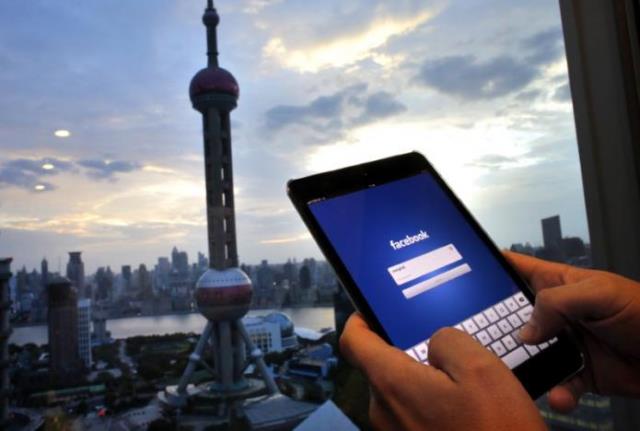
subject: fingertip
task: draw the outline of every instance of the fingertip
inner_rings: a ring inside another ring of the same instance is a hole
[[[531,345],[532,344],[537,344],[538,340],[538,332],[535,326],[530,323],[526,323],[520,330],[518,334],[518,337],[523,343]]]
[[[548,393],[547,397],[547,401],[550,407],[554,410],[560,413],[569,413],[577,407],[578,401],[573,393],[567,388],[563,386],[556,386]]]
[[[368,328],[368,324],[366,322],[358,312],[353,312],[348,319],[346,325],[345,323],[345,328],[348,326],[353,326],[364,327]]]
[[[355,366],[361,366],[366,357],[371,355],[373,351],[377,351],[391,347],[375,333],[371,330],[367,323],[359,313],[354,312],[347,321],[339,343],[340,350],[346,359]]]

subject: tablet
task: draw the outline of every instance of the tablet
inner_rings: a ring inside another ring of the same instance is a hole
[[[536,398],[583,367],[582,355],[570,336],[564,333],[538,346],[523,345],[517,337],[518,331],[531,315],[534,298],[533,292],[507,261],[482,228],[425,158],[414,152],[385,159],[289,181],[288,195],[353,302],[372,328],[389,343],[404,351],[415,360],[428,364],[429,337],[441,327],[451,326],[467,333],[500,358],[516,375],[532,397]]]

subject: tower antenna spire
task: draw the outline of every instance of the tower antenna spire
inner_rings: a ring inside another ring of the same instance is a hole
[[[207,7],[204,12],[202,20],[207,29],[207,47],[208,67],[218,67],[217,33],[216,28],[220,20],[219,16],[212,0],[207,0]]]

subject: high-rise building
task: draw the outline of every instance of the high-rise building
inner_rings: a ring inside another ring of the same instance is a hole
[[[199,310],[208,320],[177,386],[169,387],[159,397],[168,405],[179,408],[191,403],[206,405],[220,421],[231,423],[248,420],[253,429],[255,423],[271,423],[270,429],[291,429],[293,424],[308,414],[313,407],[300,403],[285,410],[276,406],[260,408],[266,400],[245,406],[244,399],[256,396],[266,390],[271,395],[279,394],[279,390],[266,367],[261,350],[254,345],[242,321],[249,308],[252,294],[251,280],[238,266],[235,225],[230,119],[229,114],[236,106],[239,90],[236,79],[218,64],[216,28],[220,20],[212,0],[208,0],[202,20],[207,29],[208,66],[197,73],[191,81],[189,92],[193,107],[202,114],[203,123],[209,262],[209,268],[196,283],[195,299]],[[214,381],[194,387],[188,384],[197,366],[215,370]],[[245,378],[245,371],[250,363],[256,364],[261,380]],[[280,404],[289,400],[278,395],[271,400]],[[213,368],[207,364],[207,360],[213,362]]]
[[[86,369],[90,369],[92,364],[91,337],[91,299],[84,298],[77,301],[77,315],[78,337],[78,354]]]
[[[91,313],[91,318],[93,325],[92,343],[103,344],[108,342],[110,338],[110,334],[106,327],[106,323],[109,313],[109,302],[106,300],[97,300],[92,304]]]
[[[138,288],[139,294],[140,299],[147,300],[153,298],[152,281],[151,275],[147,269],[145,264],[140,264],[137,273]]]
[[[46,287],[48,284],[49,273],[48,268],[48,262],[45,257],[41,262],[41,285],[44,291],[45,289],[46,291]]]
[[[157,265],[155,266],[154,275],[154,289],[160,292],[168,290],[169,286],[169,275],[171,271],[171,265],[168,258],[164,257],[159,257]]]
[[[172,269],[180,274],[180,275],[185,277],[188,276],[190,269],[188,255],[185,251],[179,251],[175,246],[172,251]]]
[[[551,217],[545,218],[541,220],[542,229],[543,237],[543,243],[544,247],[550,250],[561,247],[562,240],[562,236],[560,220],[559,214]]]
[[[84,264],[81,258],[81,252],[69,252],[69,262],[67,263],[66,274],[67,277],[76,289],[80,297],[83,298],[88,296],[86,291],[85,284],[85,275]]]
[[[50,355],[50,372],[54,381],[63,381],[76,378],[84,367],[79,354],[79,339],[77,293],[69,280],[64,278],[57,278],[49,282],[48,291],[48,339]]]
[[[9,281],[12,275],[10,271],[11,258],[4,258],[0,260],[0,428],[3,429],[8,422],[9,418],[8,412],[10,391],[9,368],[9,360],[8,341],[12,331],[10,324],[10,312],[11,304],[9,292]]]
[[[199,252],[198,253],[198,269],[202,269],[206,270],[208,267],[208,260],[206,256],[203,253]]]

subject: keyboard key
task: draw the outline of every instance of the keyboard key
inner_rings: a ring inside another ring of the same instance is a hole
[[[481,331],[477,333],[477,338],[483,346],[486,346],[492,342],[492,339],[488,333],[484,330]]]
[[[514,339],[509,335],[507,335],[500,340],[509,351],[513,350],[518,346]]]
[[[500,341],[497,341],[491,344],[491,346],[492,350],[499,356],[504,356],[507,352],[507,351],[504,346]]]
[[[513,331],[513,329],[512,327],[507,320],[500,320],[497,325],[503,333],[509,333]]]
[[[488,332],[494,340],[496,340],[500,339],[503,335],[502,333],[497,326],[498,325],[493,325],[487,328],[487,330]]]
[[[460,330],[460,331],[464,331],[464,329],[462,325],[460,324],[456,325],[455,324],[454,328]]]
[[[491,308],[490,308],[484,312],[487,318],[491,323],[495,323],[499,318],[498,314]]]
[[[554,337],[555,338],[553,338],[549,340],[548,341],[549,344],[553,344],[558,341],[558,339]]]
[[[513,339],[515,340],[518,345],[523,344],[522,340],[520,338],[519,334],[520,330],[518,329],[517,329],[510,334]]]
[[[472,335],[479,330],[478,329],[475,323],[470,319],[466,320],[462,324],[467,333],[471,334]]]
[[[501,358],[506,365],[512,369],[516,367],[527,360],[529,356],[523,347],[518,347],[518,348],[509,353]]]
[[[423,362],[427,360],[428,358],[428,347],[425,342],[413,347],[419,359]]]
[[[521,327],[522,323],[521,321],[516,314],[511,314],[513,315],[509,315],[507,319],[508,319],[509,323],[515,328]]]
[[[420,362],[416,354],[413,350],[414,349],[409,349],[405,351],[407,354],[415,360],[419,362]]]
[[[547,342],[543,342],[538,345],[538,347],[542,350],[546,349],[549,345]]]
[[[527,322],[530,319],[533,309],[532,305],[528,305],[518,311],[517,313],[520,318],[523,322]]]
[[[532,356],[539,352],[540,351],[536,346],[530,345],[524,345],[524,346],[528,353]]]
[[[510,313],[509,312],[505,305],[501,303],[499,303],[494,306],[494,307],[500,317],[504,317],[508,315]]]
[[[504,302],[508,309],[512,312],[514,312],[519,308],[518,305],[513,298],[507,298]]]
[[[514,297],[515,301],[519,304],[520,307],[522,307],[528,304],[529,304],[529,302],[523,293],[519,292],[521,293],[517,293]]]
[[[489,323],[483,314],[479,314],[475,316],[474,317],[473,319],[480,329],[482,329],[488,326],[490,324]]]

